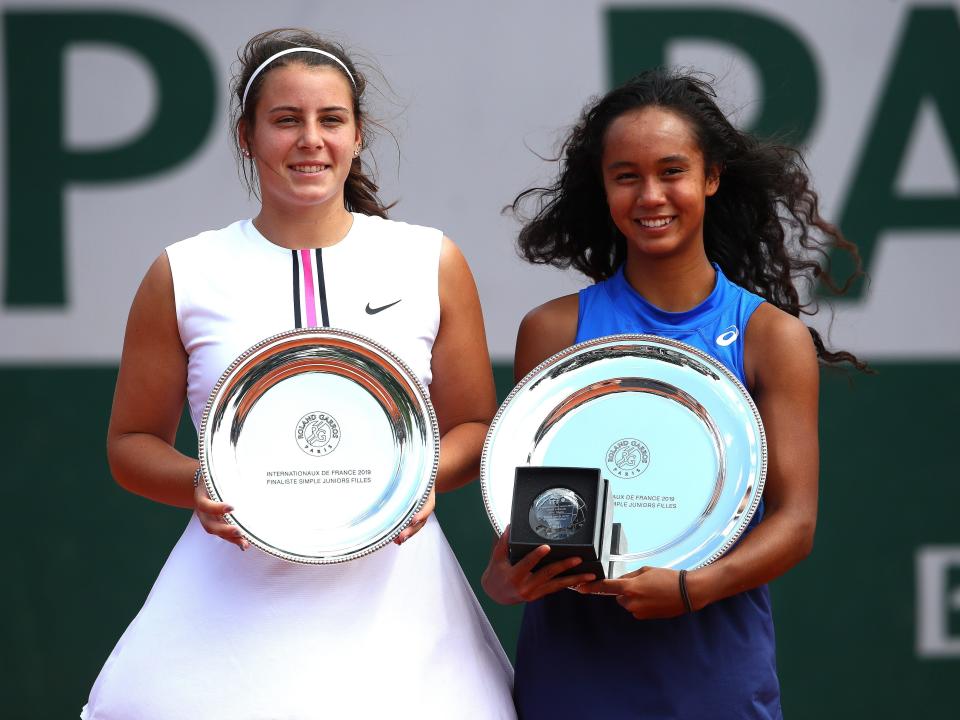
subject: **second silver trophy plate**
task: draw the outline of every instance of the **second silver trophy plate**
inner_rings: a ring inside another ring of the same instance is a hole
[[[488,515],[497,533],[502,533],[510,518],[515,470],[519,466],[596,467],[610,481],[613,498],[613,521],[623,528],[622,553],[611,556],[612,575],[620,575],[647,566],[692,569],[710,563],[727,551],[745,531],[761,500],[766,472],[766,441],[758,410],[740,382],[719,362],[685,343],[650,335],[617,335],[584,342],[554,355],[524,377],[502,405],[488,432],[481,465],[481,485]]]
[[[211,394],[200,430],[200,461],[208,494],[215,500],[230,503],[236,510],[227,517],[252,544],[289,561],[320,564],[346,561],[371,553],[396,538],[424,503],[434,483],[438,458],[438,427],[426,390],[406,365],[385,348],[362,336],[331,329],[290,331],[268,339],[249,349],[224,373]]]

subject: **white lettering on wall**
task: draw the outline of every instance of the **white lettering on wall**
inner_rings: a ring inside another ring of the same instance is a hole
[[[916,576],[916,647],[918,656],[925,659],[942,658],[960,658],[960,622],[956,634],[951,634],[949,620],[952,613],[960,613],[960,546],[926,546],[918,549],[915,560]],[[949,576],[950,570],[956,568],[958,579],[951,584]]]

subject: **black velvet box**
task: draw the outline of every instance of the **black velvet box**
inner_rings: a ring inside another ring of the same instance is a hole
[[[509,541],[509,558],[514,564],[540,545],[549,544],[552,550],[537,567],[574,556],[581,557],[584,562],[562,574],[594,573],[598,579],[609,577],[613,506],[609,484],[598,468],[521,466],[516,469]]]

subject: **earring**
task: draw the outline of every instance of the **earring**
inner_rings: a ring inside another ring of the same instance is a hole
[[[248,148],[244,147],[241,150],[241,152],[244,157],[249,159],[252,158],[252,154]]]
[[[362,147],[359,143],[355,148],[353,155],[354,158],[358,158],[361,153]]]

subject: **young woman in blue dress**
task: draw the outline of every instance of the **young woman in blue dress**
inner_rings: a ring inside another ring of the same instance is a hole
[[[856,255],[856,249],[820,216],[803,158],[794,148],[766,143],[735,128],[717,106],[712,86],[697,77],[656,70],[644,73],[589,105],[565,142],[561,171],[553,186],[527,190],[513,203],[515,212],[534,200],[534,215],[520,233],[519,246],[528,261],[578,269],[596,283],[577,294],[558,298],[528,312],[519,329],[514,370],[517,380],[551,355],[577,342],[614,333],[654,333],[694,345],[727,366],[749,390],[761,414],[769,447],[769,466],[762,504],[742,540],[717,562],[682,575],[677,570],[647,567],[617,579],[599,580],[588,574],[559,575],[580,563],[576,558],[533,569],[550,549],[544,545],[513,566],[507,560],[507,533],[497,542],[482,582],[489,596],[503,604],[526,602],[516,660],[515,696],[519,717],[781,718],[771,607],[766,584],[804,559],[812,548],[817,510],[818,478],[818,364],[846,362],[865,367],[853,354],[827,351],[819,334],[798,318],[813,309],[800,293],[820,282],[839,290],[820,266],[827,243]]]

